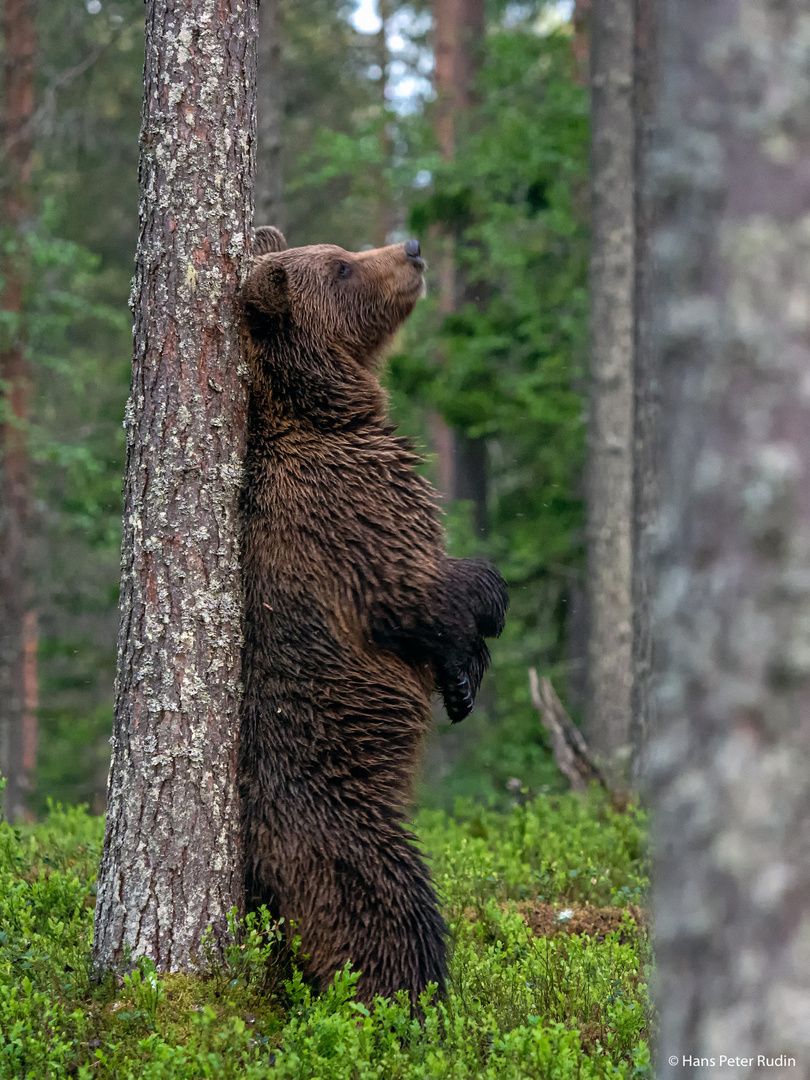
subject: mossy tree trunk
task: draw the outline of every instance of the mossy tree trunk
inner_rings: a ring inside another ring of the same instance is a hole
[[[621,783],[629,765],[632,680],[632,541],[633,495],[635,220],[635,122],[633,104],[635,18],[633,3],[628,0],[593,0],[590,13],[591,107],[592,136],[591,173],[590,388],[588,438],[587,517],[589,634],[587,724],[588,738],[614,782]]]
[[[753,1059],[732,1071],[738,1078],[774,1076],[780,1068],[758,1062],[785,1055],[796,1060],[789,1072],[806,1075],[810,1053],[810,445],[810,81],[810,21],[805,0],[662,0],[660,127],[651,176],[658,214],[654,236],[657,353],[662,371],[661,513],[658,529],[657,645],[660,649],[659,726],[647,775],[656,810],[655,895],[661,1078],[707,1077],[724,1071],[682,1061],[731,1054]]]
[[[246,371],[240,356],[237,292],[249,247],[255,131],[257,0],[186,0],[148,0],[140,165],[140,228],[132,302],[135,316],[132,386],[125,420],[128,438],[116,700],[107,825],[96,906],[95,958],[104,967],[146,953],[165,971],[193,968],[207,926],[221,939],[229,908],[240,904],[243,891],[236,778],[240,672],[240,581],[237,513],[246,402]]]
[[[33,612],[27,611],[27,532],[30,514],[30,477],[28,447],[31,379],[23,332],[23,296],[25,280],[25,231],[31,224],[32,119],[34,108],[35,27],[32,0],[4,0],[2,7],[3,64],[2,130],[3,166],[0,218],[8,243],[2,266],[3,285],[0,306],[7,321],[0,347],[0,545],[0,772],[8,779],[2,806],[10,821],[22,817],[33,770],[31,751],[36,741],[36,713],[25,706],[32,697],[32,688],[25,684],[37,670],[29,645],[26,663],[26,644],[35,623]]]

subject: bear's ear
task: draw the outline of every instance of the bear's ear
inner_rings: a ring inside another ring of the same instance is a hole
[[[282,316],[289,308],[286,270],[275,259],[265,259],[255,265],[242,290],[242,300],[247,306],[264,315],[271,316]]]
[[[271,226],[264,226],[256,229],[253,245],[253,253],[254,257],[284,250],[288,247],[286,240],[282,233],[278,228]]]

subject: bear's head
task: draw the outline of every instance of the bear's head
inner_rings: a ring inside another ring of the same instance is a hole
[[[328,244],[289,249],[281,232],[273,227],[257,229],[254,244],[254,263],[242,290],[247,327],[254,343],[302,355],[346,358],[368,369],[411,312],[424,290],[424,265],[417,240],[356,253]]]

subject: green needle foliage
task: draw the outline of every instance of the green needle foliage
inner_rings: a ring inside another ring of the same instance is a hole
[[[425,999],[423,1024],[413,1019],[405,1002],[380,1000],[371,1011],[353,998],[357,976],[348,965],[324,995],[315,996],[295,966],[296,943],[264,911],[232,924],[232,940],[221,957],[204,947],[199,975],[158,974],[147,959],[131,965],[118,977],[97,978],[90,961],[95,882],[104,822],[81,809],[52,808],[43,824],[18,830],[0,822],[0,1080],[199,1080],[204,1077],[256,1080],[571,1080],[650,1078],[648,982],[650,963],[646,932],[626,913],[623,927],[599,940],[576,935],[532,936],[515,901],[621,906],[644,898],[647,887],[643,818],[637,810],[619,815],[595,792],[586,799],[569,796],[540,798],[505,815],[459,804],[457,816],[423,811],[415,825],[432,863],[451,931],[451,977],[448,997],[437,1005]]]
[[[393,84],[412,78],[416,89],[407,102],[383,95],[376,36],[359,34],[351,25],[352,1],[284,0],[282,6],[287,232],[291,245],[330,241],[357,250],[380,242],[384,225],[391,240],[417,235],[428,263],[428,299],[417,306],[384,372],[394,420],[426,455],[425,470],[431,474],[430,417],[438,412],[457,431],[487,443],[489,501],[487,535],[476,535],[466,503],[446,506],[451,551],[490,557],[509,579],[512,607],[475,712],[460,728],[440,722],[421,794],[424,804],[448,808],[458,795],[509,803],[508,785],[554,791],[559,783],[541,724],[529,701],[526,667],[536,664],[569,700],[569,604],[582,579],[583,374],[586,332],[587,94],[574,80],[570,38],[541,22],[546,3],[489,3],[476,103],[459,119],[455,159],[443,162],[434,143],[427,4],[393,4],[392,26],[400,40],[389,71]],[[124,439],[121,422],[128,389],[131,336],[126,304],[136,240],[138,128],[142,102],[142,0],[106,0],[98,11],[74,0],[51,0],[38,8],[38,117],[34,181],[41,214],[30,238],[29,354],[36,385],[31,431],[36,507],[30,570],[40,622],[40,761],[32,810],[43,812],[47,796],[103,809],[114,672]],[[441,315],[438,303],[439,236],[452,235],[463,300],[452,315]]]
[[[458,118],[454,160],[442,160],[433,140],[431,103],[413,99],[409,111],[374,102],[353,112],[351,128],[324,125],[287,173],[296,206],[317,201],[319,190],[343,193],[333,210],[328,239],[355,249],[380,242],[377,227],[381,202],[389,201],[390,240],[419,237],[427,263],[428,299],[417,307],[389,359],[385,376],[394,420],[424,451],[430,447],[430,415],[438,413],[457,433],[486,441],[488,466],[488,526],[486,536],[475,535],[468,503],[446,506],[450,548],[454,555],[481,555],[495,561],[510,583],[511,602],[506,631],[493,648],[493,664],[474,716],[448,734],[444,747],[434,751],[421,796],[425,804],[449,806],[459,794],[506,801],[506,783],[513,777],[535,790],[558,783],[540,722],[529,701],[527,667],[534,665],[553,676],[564,698],[569,690],[568,609],[572,593],[583,581],[584,374],[587,332],[587,172],[589,132],[587,91],[575,81],[570,39],[565,29],[546,32],[540,19],[546,4],[490,4],[476,103]],[[437,289],[442,237],[452,236],[461,300],[453,314],[441,314]],[[396,26],[412,39],[404,55],[418,58],[426,24],[414,14]],[[301,242],[293,219],[289,231],[292,244]],[[428,453],[425,470],[434,479],[434,462]]]
[[[469,437],[486,439],[488,463],[488,535],[475,537],[465,505],[450,507],[449,526],[452,553],[484,555],[497,564],[510,584],[511,604],[504,636],[492,647],[493,667],[483,698],[445,788],[458,794],[502,794],[510,776],[536,789],[555,780],[539,720],[528,699],[527,668],[535,664],[554,676],[561,693],[567,694],[568,610],[572,588],[582,580],[583,551],[581,481],[584,464],[583,387],[587,321],[586,277],[588,250],[584,214],[588,134],[586,93],[571,80],[570,40],[560,34],[545,36],[519,28],[489,35],[480,83],[482,103],[467,116],[455,160],[435,166],[431,193],[411,208],[411,231],[428,238],[435,227],[453,235],[458,271],[468,298],[453,315],[440,316],[435,296],[419,309],[407,329],[402,351],[391,359],[389,381],[395,407],[408,417],[420,404],[439,413],[451,427]]]

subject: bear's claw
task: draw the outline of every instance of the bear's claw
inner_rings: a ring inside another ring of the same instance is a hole
[[[456,723],[466,718],[472,711],[474,704],[474,699],[470,687],[467,676],[449,684],[444,684],[441,688],[441,693],[448,716],[452,722]]]

